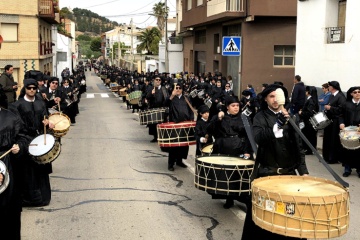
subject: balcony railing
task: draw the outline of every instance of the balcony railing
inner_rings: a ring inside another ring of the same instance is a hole
[[[211,0],[207,2],[207,15],[208,17],[214,15],[229,12],[244,12],[245,6],[245,0]]]
[[[344,43],[345,41],[345,27],[328,27],[327,29],[326,27],[327,39],[327,43]]]
[[[55,24],[59,22],[59,14],[54,14],[57,13],[58,13],[59,7],[58,8],[58,3],[57,1],[54,5],[54,0],[38,0],[39,2],[39,17],[43,18],[45,20],[50,23]]]
[[[52,42],[42,42],[44,43],[40,43],[40,55],[43,55],[52,54]]]

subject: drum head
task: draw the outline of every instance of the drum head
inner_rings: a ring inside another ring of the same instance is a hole
[[[56,126],[52,129],[55,131],[59,131],[64,130],[68,128],[69,128],[70,124],[70,120],[69,119],[66,115],[58,113],[54,113],[56,114],[51,114],[49,117],[49,121],[55,125]]]
[[[5,191],[8,186],[10,181],[8,172],[5,164],[0,159],[0,174],[1,172],[4,176],[4,178],[2,184],[1,186],[0,184],[0,194]]]
[[[211,164],[222,165],[242,165],[240,166],[254,165],[254,161],[252,160],[248,160],[242,159],[238,157],[224,156],[201,156],[203,157],[198,157],[197,160],[200,161]]]
[[[206,146],[201,149],[201,152],[208,154],[211,154],[213,150],[213,144],[210,144]]]
[[[45,140],[44,135],[40,135],[31,141],[30,145],[29,146],[29,153],[33,156],[41,156],[49,152],[53,147],[55,143],[55,139],[52,135],[48,134],[46,134],[46,143],[45,145],[44,138]]]

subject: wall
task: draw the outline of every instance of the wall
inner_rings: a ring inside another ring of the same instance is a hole
[[[345,43],[326,44],[326,27],[332,27],[337,26],[337,5],[339,1],[327,0],[321,1],[311,1],[299,2],[298,7],[298,13],[297,36],[296,42],[297,46],[296,59],[296,74],[301,75],[305,84],[310,84],[319,87],[324,83],[333,80],[338,81],[343,91],[347,91],[351,86],[358,85],[359,80],[357,78],[360,74],[360,61],[358,55],[360,51],[360,36],[359,31],[360,13],[360,1],[356,0],[347,0],[346,24],[345,33]]]

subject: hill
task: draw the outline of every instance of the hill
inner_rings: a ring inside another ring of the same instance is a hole
[[[75,8],[71,10],[70,11],[67,7],[61,9],[60,13],[61,17],[62,17],[70,19],[75,22],[76,26],[76,30],[79,32],[86,33],[90,35],[99,35],[102,33],[100,32],[105,32],[114,29],[115,27],[120,25],[120,24],[114,21],[110,21],[110,20],[95,13],[89,10],[79,8]]]

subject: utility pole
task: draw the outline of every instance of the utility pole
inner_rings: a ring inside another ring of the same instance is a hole
[[[130,21],[131,29],[131,70],[134,71],[134,61],[133,57],[134,59],[133,50],[133,18],[131,18],[131,23]]]
[[[120,39],[121,31],[121,26],[118,32],[118,55],[119,61],[118,59],[119,65],[120,68],[121,66],[121,43]]]
[[[168,32],[167,28],[168,22],[167,24],[168,15],[167,4],[167,0],[165,0],[165,32],[164,36],[165,42],[165,72],[168,73],[169,71],[169,67],[168,50],[168,43],[167,30]]]

